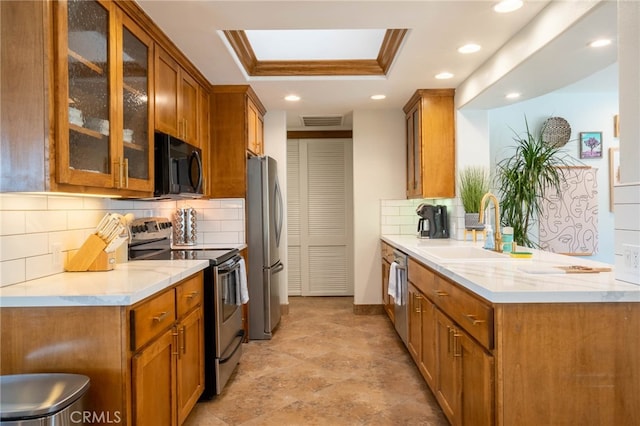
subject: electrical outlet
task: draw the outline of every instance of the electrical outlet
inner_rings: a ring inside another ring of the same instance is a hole
[[[624,265],[627,270],[632,272],[639,273],[640,271],[640,246],[628,244],[623,244]]]
[[[56,242],[51,244],[52,264],[52,266],[58,268],[62,267],[62,245],[60,242]]]

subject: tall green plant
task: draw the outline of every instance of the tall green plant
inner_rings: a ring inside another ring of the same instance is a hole
[[[478,166],[467,166],[460,171],[459,176],[459,181],[460,197],[463,204],[463,207],[466,213],[478,213],[479,211],[481,199],[485,193],[489,192],[490,184],[489,174],[486,168]]]
[[[564,180],[564,173],[562,167],[568,167],[572,162],[569,156],[561,151],[562,147],[556,146],[543,140],[544,128],[537,134],[531,133],[525,116],[526,133],[521,137],[514,130],[514,139],[515,143],[513,155],[498,162],[496,173],[496,183],[498,187],[501,199],[501,222],[503,226],[510,226],[514,228],[514,239],[518,244],[529,247],[538,246],[530,238],[529,229],[536,221],[542,210],[542,203],[548,190],[552,189],[561,194],[561,185]]]

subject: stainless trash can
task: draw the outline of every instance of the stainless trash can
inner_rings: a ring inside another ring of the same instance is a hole
[[[0,376],[0,425],[5,426],[52,426],[83,425],[83,398],[89,387],[89,378],[85,375],[57,373],[6,375]]]

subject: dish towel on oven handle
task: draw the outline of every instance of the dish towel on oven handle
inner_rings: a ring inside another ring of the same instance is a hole
[[[239,263],[239,281],[240,285],[239,286],[240,291],[239,304],[246,304],[249,300],[249,294],[248,290],[247,279],[246,266],[244,258],[241,258],[238,263]]]
[[[398,304],[399,295],[398,288],[398,262],[391,262],[391,266],[389,269],[389,286],[387,289],[387,294],[392,297],[396,304]]]

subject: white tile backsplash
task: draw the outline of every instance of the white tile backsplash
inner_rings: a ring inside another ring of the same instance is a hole
[[[627,267],[625,260],[624,253],[625,245],[629,245],[640,247],[640,183],[629,183],[614,187],[615,237],[614,235],[615,247],[615,269],[616,279],[634,284],[640,285],[640,273]]]
[[[109,211],[123,214],[131,212],[138,218],[152,216],[166,217],[173,220],[176,209],[188,205],[196,209],[198,239],[198,243],[236,245],[245,243],[245,211],[243,199],[226,199],[175,201],[171,200],[153,201],[127,200],[92,197],[38,194],[0,193],[0,287],[63,272],[63,266],[54,264],[53,245],[61,244],[63,263],[79,248],[94,230],[100,220]]]
[[[21,234],[25,233],[26,227],[26,216],[24,211],[2,211],[2,215],[0,217],[0,236],[5,235],[10,235]]]
[[[452,206],[454,200],[448,199],[407,199],[402,200],[381,200],[380,205],[380,214],[381,234],[398,235],[417,235],[417,226],[419,218],[416,213],[416,209],[421,203],[438,204],[447,206],[447,212],[451,238],[456,238],[455,232],[457,220],[455,216],[455,210]]]
[[[26,225],[24,233],[30,234],[33,233],[67,230],[68,226],[67,220],[68,216],[66,211],[25,211],[25,217]]]

